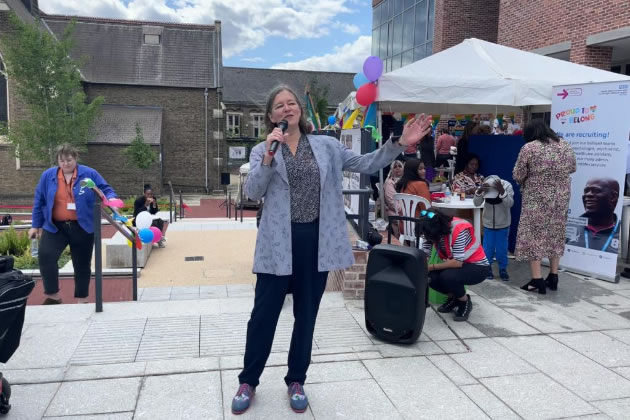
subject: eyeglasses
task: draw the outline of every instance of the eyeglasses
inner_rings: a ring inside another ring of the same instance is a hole
[[[420,215],[424,217],[425,216],[429,218],[430,219],[431,219],[437,215],[433,212],[425,210],[422,210],[420,213]]]

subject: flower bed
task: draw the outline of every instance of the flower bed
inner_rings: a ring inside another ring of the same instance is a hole
[[[19,269],[38,269],[38,258],[31,256],[31,242],[26,231],[17,232],[13,227],[8,230],[0,232],[0,255],[10,255],[14,257],[14,268]],[[71,258],[69,249],[67,246],[58,260],[58,265],[61,269]]]

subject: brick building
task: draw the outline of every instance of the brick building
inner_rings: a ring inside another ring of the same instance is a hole
[[[467,38],[476,38],[577,63],[630,75],[630,2],[626,0],[579,0],[568,3],[555,0],[372,0],[373,20],[372,54],[381,57],[385,62],[385,71],[391,71],[436,52],[452,47]]]
[[[220,113],[220,87],[222,83],[221,23],[217,21],[214,25],[194,25],[46,15],[39,12],[36,0],[0,0],[0,34],[8,29],[7,18],[11,10],[26,22],[35,22],[35,17],[41,17],[42,29],[59,37],[72,19],[76,21],[72,59],[88,58],[80,65],[84,89],[90,100],[99,95],[105,96],[105,105],[88,141],[87,153],[81,155],[82,162],[97,169],[121,195],[136,194],[141,191],[143,175],[129,164],[122,153],[134,137],[136,124],[142,128],[145,140],[160,156],[160,161],[144,174],[144,179],[159,192],[170,180],[177,189],[200,192],[211,191],[219,186],[219,175],[226,165],[222,117]],[[0,144],[0,198],[29,201],[43,167],[17,161],[9,144]],[[10,80],[5,95],[8,104],[7,121],[25,117],[25,113],[12,91]]]

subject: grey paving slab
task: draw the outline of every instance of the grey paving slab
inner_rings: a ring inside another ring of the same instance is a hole
[[[360,361],[361,360],[365,360],[378,359],[382,358],[382,356],[380,352],[376,351],[368,351],[366,352],[358,352],[356,353]]]
[[[143,302],[149,302],[166,301],[170,300],[170,295],[145,295],[147,296],[143,296],[139,297],[138,301]]]
[[[508,376],[517,374],[532,373],[537,372],[536,368],[492,339],[472,339],[466,341],[467,345],[471,348],[471,352],[450,355],[454,360],[474,377],[477,378],[499,376]]]
[[[630,345],[624,343],[600,332],[587,332],[583,333],[556,334],[551,336],[560,342],[602,365],[608,367],[630,366]]]
[[[473,303],[473,311],[469,319],[469,323],[471,324],[488,337],[538,334],[539,331],[531,327],[500,307],[481,297],[477,296],[471,299]]]
[[[538,420],[564,418],[594,414],[598,414],[599,410],[589,404],[550,378],[540,373],[534,374],[518,375],[488,378],[481,379],[482,383],[494,394],[504,402],[519,415],[525,419],[534,419]],[[542,389],[546,395],[553,395],[553,398],[539,399]]]
[[[31,305],[27,306],[25,320],[25,325],[41,323],[45,324],[64,323],[69,323],[86,321],[94,314],[94,305],[83,305],[63,304],[61,305]]]
[[[252,284],[227,284],[227,291],[228,297],[254,297],[254,288]]]
[[[284,369],[276,368],[267,368],[264,372],[261,378],[261,384],[257,387],[256,394],[249,409],[246,413],[236,416],[231,413],[231,401],[238,388],[238,375],[239,371],[231,370],[227,370],[221,371],[221,375],[223,398],[223,413],[225,419],[241,419],[272,420],[295,419],[314,419],[310,406],[305,413],[301,414],[294,413],[290,408],[287,393],[287,388],[282,379],[286,372]],[[310,390],[313,385],[307,385],[304,389],[312,402],[312,398]]]
[[[431,340],[435,341],[440,340],[452,340],[457,338],[453,333],[447,326],[431,308],[427,308],[422,332]],[[448,314],[444,315],[453,317],[449,314]],[[484,335],[480,333],[480,335]]]
[[[358,361],[350,361],[346,362],[316,363],[310,365],[308,370],[306,384],[316,383],[322,383],[346,381],[367,379],[371,379],[371,375],[362,363]]]
[[[427,357],[435,366],[458,386],[474,384],[479,382],[458,364],[448,355],[435,355]]]
[[[100,321],[91,323],[81,342],[72,356],[71,364],[77,364],[93,365],[101,363],[130,363],[135,361],[136,356],[146,323],[146,319],[142,318],[135,319],[104,321]]]
[[[344,300],[342,292],[325,292],[321,300],[320,304],[320,308],[342,307],[346,307],[346,301]]]
[[[173,294],[170,296],[170,300],[193,300],[200,299],[200,295],[198,293],[196,294],[176,294],[178,295]]]
[[[314,340],[318,348],[351,346],[368,345],[373,343],[356,321],[350,312],[344,307],[331,307],[329,308],[322,308],[319,312],[314,334]]]
[[[92,315],[92,319],[96,321],[149,318],[188,316],[199,316],[213,314],[218,314],[220,310],[219,306],[215,302],[219,300],[197,299],[198,300],[175,301],[169,301],[167,306],[163,301],[131,302],[104,303],[104,312]]]
[[[603,334],[607,335],[616,339],[628,345],[630,345],[630,329],[626,329],[624,330],[618,330],[602,331]]]
[[[336,354],[341,353],[347,353],[356,352],[355,348],[370,347],[370,350],[374,350],[376,346],[347,346],[343,347],[337,347],[315,348],[312,351],[312,355]]]
[[[50,402],[53,398],[61,383],[48,383],[45,384],[12,385],[12,395],[10,401],[12,407],[5,419],[34,420],[38,420],[42,418]]]
[[[65,374],[64,381],[88,380],[101,379],[131,377],[139,377],[144,376],[146,364],[145,362],[135,362],[131,363],[111,364],[83,366],[85,365],[70,366]]]
[[[630,379],[630,367],[626,366],[626,367],[613,368],[612,370],[616,372],[620,375],[627,379]]]
[[[446,354],[463,353],[469,352],[463,342],[459,340],[444,340],[442,341],[437,341],[436,343]]]
[[[324,419],[340,418],[361,420],[366,419],[400,419],[404,418],[376,382],[370,379],[352,381],[315,384],[308,387],[307,391],[309,398],[311,409],[315,418]]]
[[[351,361],[360,359],[356,353],[345,353],[341,354],[329,354],[314,356],[312,356],[312,363],[338,362],[343,361]]]
[[[227,289],[226,285],[208,285],[206,286],[199,286],[199,291],[200,297],[215,298],[227,298]]]
[[[244,362],[243,355],[236,355],[234,356],[221,356],[219,359],[220,370],[237,369],[242,369]]]
[[[29,369],[22,369],[12,370],[2,369],[4,377],[8,379],[11,384],[32,384],[52,382],[61,382],[63,379],[65,371],[65,367],[61,367],[57,368]]]
[[[143,291],[143,296],[153,296],[158,295],[162,296],[166,295],[170,295],[173,288],[171,287],[150,287],[148,288],[144,288]]]
[[[603,399],[630,397],[630,381],[549,337],[545,336],[528,336],[525,337],[496,338],[496,340],[549,376],[582,398],[588,401]]]
[[[630,320],[623,317],[597,305],[582,300],[571,304],[545,302],[545,304],[560,311],[582,323],[587,325],[594,329],[600,330],[609,329],[617,329],[630,328]]]
[[[503,402],[493,394],[484,386],[480,384],[473,384],[462,386],[459,388],[492,419],[501,419],[503,420],[522,419]]]
[[[623,399],[615,399],[611,400],[599,401],[592,402],[592,404],[599,409],[604,413],[614,419],[624,420],[629,418],[630,412],[630,398],[625,398]]]
[[[593,328],[554,308],[543,304],[542,302],[525,302],[521,303],[511,303],[502,305],[502,308],[529,325],[544,333],[556,333],[578,331],[588,331],[593,330]]]
[[[215,306],[219,308],[218,313],[224,314],[229,313],[245,313],[250,314],[253,308],[254,301],[253,297],[241,297],[239,298],[219,298],[212,302],[212,306],[215,307]]]
[[[134,418],[155,420],[162,419],[214,419],[221,418],[223,410],[222,405],[220,372],[205,372],[201,373],[194,373],[146,377],[138,400]]]
[[[451,418],[459,418],[465,412],[468,419],[479,419],[488,418],[457,386],[425,357],[415,357],[411,358],[404,358],[369,360],[363,362],[374,378],[401,414],[406,418],[420,419]]]
[[[588,297],[585,297],[586,300],[592,303],[602,306],[602,307],[616,312],[622,310],[630,310],[630,296],[626,297],[618,294],[612,294],[608,295]]]
[[[146,362],[145,376],[181,373],[186,373],[201,372],[219,370],[219,357],[205,357],[203,358],[190,358],[180,359],[158,360],[150,361]]]
[[[46,416],[62,416],[96,414],[131,411],[135,408],[141,382],[141,378],[121,378],[119,379],[110,379],[86,381],[66,382],[61,385],[46,412]]]
[[[198,286],[188,286],[172,287],[171,292],[171,296],[176,295],[184,295],[197,294],[197,296],[200,292],[200,286],[196,285]]]
[[[432,309],[426,311],[425,324],[427,328],[423,330],[430,339],[434,341],[449,340],[460,338],[462,339],[477,338],[482,338],[487,336],[485,334],[468,322],[455,322],[453,319],[455,313],[443,314],[438,314]],[[472,316],[474,316],[474,311]]]
[[[45,420],[132,420],[134,412],[122,412],[120,413],[113,413],[92,415],[78,416],[46,417],[45,416]]]
[[[83,322],[69,322],[71,323],[37,324],[32,325],[22,334],[20,346],[10,360],[5,366],[8,369],[24,369],[58,367],[62,367],[67,364],[85,332],[87,328],[87,323]]]
[[[204,316],[201,317],[200,330],[200,357],[213,356],[218,356],[232,354],[243,354],[245,347],[247,324],[249,317],[249,313],[236,313],[232,314],[223,314]]]
[[[199,333],[200,317],[189,316],[191,317],[156,318],[148,318],[143,336],[136,357],[136,361],[176,358],[199,357]]]

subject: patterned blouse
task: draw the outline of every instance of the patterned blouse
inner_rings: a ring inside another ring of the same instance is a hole
[[[466,191],[472,188],[478,187],[482,184],[484,180],[483,176],[476,173],[472,177],[465,172],[459,172],[453,179],[453,190]]]
[[[284,142],[282,145],[282,153],[286,166],[289,183],[290,195],[291,221],[297,223],[309,223],[315,221],[319,218],[320,196],[320,177],[319,168],[309,142],[305,135],[302,135],[299,140],[295,156],[292,154],[290,149]]]

